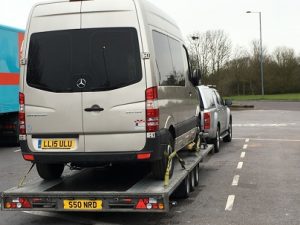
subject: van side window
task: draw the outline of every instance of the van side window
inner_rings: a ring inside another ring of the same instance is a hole
[[[160,84],[162,86],[185,86],[185,71],[186,71],[183,59],[183,48],[179,42],[165,35],[155,31],[153,31],[153,38],[155,51],[156,61],[157,67],[159,72]]]

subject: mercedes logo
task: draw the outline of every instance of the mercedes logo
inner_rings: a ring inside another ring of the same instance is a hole
[[[85,79],[81,78],[77,81],[77,83],[76,84],[78,88],[82,88],[81,89],[85,87],[87,82],[86,81]]]

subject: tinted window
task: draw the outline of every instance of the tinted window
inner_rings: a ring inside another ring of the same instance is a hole
[[[205,100],[206,105],[204,107],[207,109],[215,106],[215,104],[213,96],[214,93],[212,92],[213,91],[207,88],[203,88],[201,92],[202,95],[201,95]]]
[[[217,103],[220,105],[223,105],[223,101],[220,96],[218,92],[216,91],[214,91],[214,92],[216,96]]]
[[[99,29],[93,29],[71,30],[46,32],[33,34],[30,39],[29,58],[27,73],[27,83],[31,86],[41,89],[56,92],[93,91],[109,90],[123,87],[140,81],[142,77],[140,54],[136,30],[132,28],[104,28]],[[79,89],[76,84],[79,78],[83,78],[87,81],[85,88]]]
[[[184,65],[184,53],[182,45],[177,41],[163,34],[154,31],[153,34],[154,47],[155,47],[156,62],[159,73],[160,79],[160,85],[165,86],[185,86],[185,74],[188,70],[188,65]]]

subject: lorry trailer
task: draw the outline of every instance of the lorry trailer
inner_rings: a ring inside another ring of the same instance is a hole
[[[0,25],[0,143],[17,143],[19,138],[18,127],[19,96],[19,76],[20,68],[19,63],[21,46],[24,38],[24,31],[19,29],[9,27]]]
[[[153,178],[151,172],[145,173],[143,169],[137,169],[141,172],[137,172],[132,173],[133,166],[111,166],[107,168],[88,168],[78,171],[71,171],[64,173],[61,179],[50,181],[46,181],[39,179],[20,186],[14,187],[1,193],[1,209],[5,211],[83,211],[106,212],[168,212],[173,198],[187,198],[189,194],[199,183],[199,165],[213,148],[213,145],[205,145],[198,151],[193,152],[186,150],[181,151],[179,157],[184,163],[175,162],[174,174],[168,183]]]

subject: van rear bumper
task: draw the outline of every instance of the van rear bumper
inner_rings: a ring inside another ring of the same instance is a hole
[[[30,154],[34,156],[34,162],[43,163],[97,163],[120,162],[147,161],[155,161],[161,159],[163,156],[164,149],[166,149],[168,144],[169,138],[169,133],[167,129],[163,129],[155,133],[155,138],[146,138],[146,143],[143,149],[139,151],[115,152],[105,152],[104,150],[100,152],[78,152],[74,153],[62,152],[32,152],[28,146],[27,141],[20,141],[20,146],[23,154]],[[149,153],[151,154],[150,158],[144,159],[138,159],[137,155],[143,153]]]

